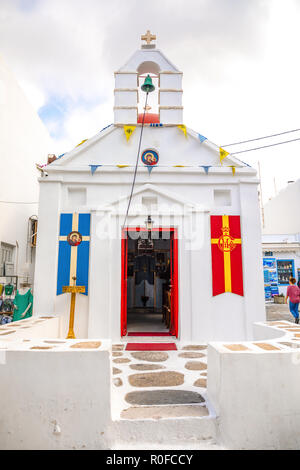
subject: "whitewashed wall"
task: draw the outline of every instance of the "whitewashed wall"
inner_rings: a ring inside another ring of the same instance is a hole
[[[1,214],[0,235],[0,242],[7,243],[15,247],[19,246],[19,250],[15,249],[15,265],[18,270],[17,274],[21,275],[28,271],[32,278],[34,259],[31,258],[27,245],[27,237],[28,219],[33,215],[37,215],[38,207],[38,173],[35,167],[35,163],[47,163],[47,153],[51,153],[51,144],[50,137],[35,111],[31,106],[1,56],[0,57],[0,151],[1,163],[0,186],[0,210]]]

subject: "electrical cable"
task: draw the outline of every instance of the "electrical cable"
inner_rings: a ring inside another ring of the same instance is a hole
[[[261,137],[244,141],[234,143],[220,146],[223,148],[223,147],[227,147],[241,144],[251,142],[268,138],[276,137],[277,136],[286,134],[294,132],[300,131],[300,129],[296,129],[288,131],[287,131],[271,135]]]
[[[287,140],[289,141],[280,142],[263,146],[251,149],[244,150],[232,153],[229,154],[233,156],[242,153],[259,150],[260,149],[271,147],[275,146],[292,142],[300,140],[300,138],[296,138],[298,139]]]
[[[126,214],[122,228],[122,232],[123,231],[127,220],[132,199],[136,178],[139,160],[140,155],[140,151],[143,133],[144,127],[145,116],[149,91],[148,93],[147,91],[146,96],[144,111],[140,136],[138,148],[136,163],[133,181],[131,189],[131,192],[129,200]]]

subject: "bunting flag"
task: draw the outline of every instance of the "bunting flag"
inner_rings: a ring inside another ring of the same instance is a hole
[[[148,169],[149,175],[150,175],[152,171],[155,166],[156,165],[151,165],[153,166],[147,166],[147,171]]]
[[[228,292],[243,296],[243,278],[242,255],[242,245],[240,223],[240,216],[230,216],[225,215],[221,216],[211,216],[211,241],[213,296]]]
[[[84,140],[78,144],[75,148],[79,147],[80,146],[85,143],[88,139],[86,139]]]
[[[221,164],[222,162],[229,154],[230,153],[224,150],[224,149],[220,147],[219,149],[220,151],[220,160]]]
[[[129,140],[133,133],[136,128],[136,126],[134,126],[124,125],[124,130],[127,141],[129,141]]]
[[[232,174],[235,175],[236,171],[236,170],[235,166],[231,165],[233,166],[230,166],[232,170]]]
[[[161,123],[150,123],[150,127],[163,127],[163,124]]]
[[[120,165],[115,165],[119,168],[125,168],[130,166],[131,165],[126,165],[118,164]]]
[[[100,167],[103,165],[88,165],[90,166],[92,175],[95,173],[99,166]]]
[[[212,167],[208,165],[209,166],[202,165],[201,166],[204,170],[207,175],[209,171],[209,169]]]
[[[177,168],[184,168],[187,166],[183,165],[175,165],[172,167]]]
[[[73,277],[76,277],[75,285],[80,286],[85,286],[85,291],[84,295],[88,295],[89,254],[90,240],[90,214],[81,214],[76,213],[72,214],[61,214],[60,219],[59,246],[57,284],[57,295],[62,295],[64,286],[70,286],[74,285]]]
[[[198,134],[198,137],[201,143],[202,143],[206,140],[208,139],[200,134]]]
[[[186,138],[187,136],[187,129],[185,125],[179,125],[177,126],[184,134]]]

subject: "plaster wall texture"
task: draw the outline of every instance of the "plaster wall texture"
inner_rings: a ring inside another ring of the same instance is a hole
[[[110,363],[108,351],[36,351],[13,350],[9,351],[0,351],[2,360],[0,364],[0,392],[5,405],[0,408],[0,449],[5,450],[17,449],[22,450],[105,449],[109,448],[108,437],[108,428],[111,421],[110,400]]]
[[[218,416],[219,444],[231,449],[299,449],[300,416],[299,397],[300,390],[299,359],[297,353],[288,351],[250,352],[234,353],[221,351],[216,345],[209,345],[208,352],[208,395]]]
[[[294,182],[289,184],[274,197],[267,202],[264,207],[264,211],[265,225],[263,231],[264,234],[291,234],[300,233],[300,217],[299,212],[300,190],[300,178]]]
[[[37,179],[38,175],[34,163],[45,162],[47,158],[47,154],[51,152],[51,140],[44,126],[35,111],[29,103],[20,87],[0,55],[0,154],[1,158],[0,197],[1,222],[0,231],[0,242],[7,243],[15,247],[19,244],[19,250],[15,250],[15,266],[18,272],[16,274],[21,275],[27,272],[32,275],[32,267],[33,261],[27,248],[27,237],[28,219],[33,215],[37,215],[38,205],[38,194],[39,190]]]
[[[220,167],[218,150],[211,144],[201,144],[196,134],[190,131],[187,139],[177,127],[157,128],[145,127],[144,132],[143,148],[155,148],[160,154],[159,167],[154,169],[151,174],[140,163],[130,212],[127,222],[128,226],[143,226],[149,211],[147,204],[149,197],[156,202],[150,210],[156,226],[175,226],[179,230],[179,338],[184,341],[195,340],[203,341],[223,339],[234,340],[252,338],[252,321],[261,321],[265,319],[261,251],[260,245],[261,239],[256,175],[254,170],[239,161],[233,161],[237,168],[234,176],[230,167],[232,160],[227,161]],[[140,128],[136,130],[127,144],[123,128],[111,127],[47,167],[48,177],[40,179],[39,235],[37,253],[35,294],[35,314],[63,315],[61,335],[66,335],[69,312],[69,296],[56,296],[59,217],[60,212],[91,212],[91,236],[90,253],[89,296],[77,296],[75,327],[79,337],[99,337],[120,340],[121,274],[121,230],[127,207],[132,181]],[[212,289],[209,215],[240,215],[243,245],[244,297],[228,294],[212,298]],[[90,170],[90,164],[105,164],[92,176]],[[208,176],[201,167],[203,163],[212,166]],[[128,164],[132,167],[119,169],[116,164]],[[190,165],[186,168],[174,168],[173,165]]]

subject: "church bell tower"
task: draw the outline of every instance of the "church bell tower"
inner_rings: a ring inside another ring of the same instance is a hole
[[[141,118],[138,107],[140,102],[144,101],[144,93],[139,89],[146,75],[149,75],[158,82],[158,92],[156,95],[157,104],[156,102],[157,113],[146,113],[146,123],[160,123],[164,125],[178,125],[183,124],[182,87],[182,78],[183,74],[173,65],[155,45],[156,36],[151,34],[149,29],[146,34],[140,37],[146,43],[141,45],[141,49],[137,50],[124,66],[119,69],[115,74],[115,86],[114,121],[115,125],[135,125],[141,122]]]

